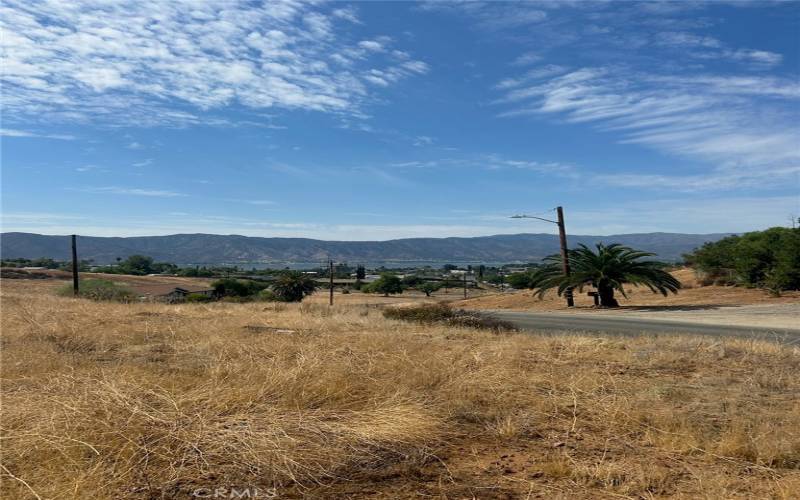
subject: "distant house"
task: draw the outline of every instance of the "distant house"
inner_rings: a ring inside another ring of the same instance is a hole
[[[211,297],[215,297],[215,290],[206,286],[181,285],[181,286],[170,285],[149,287],[146,294],[155,299],[170,302],[179,302],[185,300],[188,295],[195,294]]]
[[[211,289],[199,287],[175,287],[174,290],[166,294],[166,298],[173,301],[178,300],[184,300],[188,295],[193,294],[209,297],[213,297],[216,293],[214,289]]]

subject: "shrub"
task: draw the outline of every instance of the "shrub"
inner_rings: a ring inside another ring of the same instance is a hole
[[[502,320],[488,314],[464,310],[454,309],[445,304],[424,304],[420,306],[384,309],[383,314],[385,318],[428,324],[444,324],[459,327],[466,327],[491,330],[495,332],[501,332],[516,331],[517,329],[512,323]]]
[[[390,308],[383,311],[384,318],[395,319],[423,323],[433,323],[446,321],[454,316],[454,310],[449,306],[445,304],[424,304],[420,306],[396,308]]]
[[[210,302],[214,300],[214,298],[200,293],[190,293],[185,297],[186,302],[201,303],[206,302]]]
[[[256,299],[260,301],[271,302],[280,301],[276,295],[273,291],[268,289],[263,289],[256,295]]]
[[[249,297],[257,294],[270,286],[264,282],[249,280],[241,280],[230,278],[223,278],[213,282],[212,286],[218,296],[233,297]]]
[[[136,296],[134,292],[125,285],[121,285],[112,281],[100,279],[88,279],[80,281],[79,288],[79,296],[90,299],[97,300],[127,302],[134,300]],[[58,295],[69,296],[73,295],[72,283],[63,285],[58,291]]]

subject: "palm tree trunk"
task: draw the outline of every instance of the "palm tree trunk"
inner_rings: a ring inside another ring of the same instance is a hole
[[[600,300],[600,307],[608,307],[610,308],[619,307],[619,303],[617,301],[614,297],[614,289],[609,286],[602,284],[598,286],[598,293]]]

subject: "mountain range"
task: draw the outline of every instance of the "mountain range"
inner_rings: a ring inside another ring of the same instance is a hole
[[[78,236],[78,251],[80,259],[91,259],[98,264],[112,263],[133,254],[148,255],[156,260],[181,264],[209,264],[313,262],[330,258],[351,263],[384,261],[479,262],[534,262],[558,251],[558,236],[550,234],[522,234],[473,237],[412,238],[383,241],[329,241],[301,238],[251,237],[236,235],[196,234],[176,234],[163,236],[117,237]],[[656,253],[659,260],[676,261],[684,254],[706,242],[718,240],[731,234],[640,233],[604,236],[570,235],[568,240],[571,247],[581,243],[591,246],[598,242],[617,243]],[[8,232],[0,234],[0,252],[3,258],[48,258],[67,261],[70,257],[70,236],[45,235],[32,233]]]

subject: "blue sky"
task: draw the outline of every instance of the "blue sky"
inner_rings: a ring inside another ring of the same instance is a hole
[[[742,231],[789,224],[790,215],[800,216],[800,3],[760,2],[295,3],[138,1],[32,2],[5,0],[2,5],[2,203],[4,231],[119,236],[201,232],[353,240],[424,236],[464,236],[527,232],[554,232],[550,224],[507,218],[518,212],[543,214],[563,204],[570,233],[595,234],[665,231],[700,233]]]

